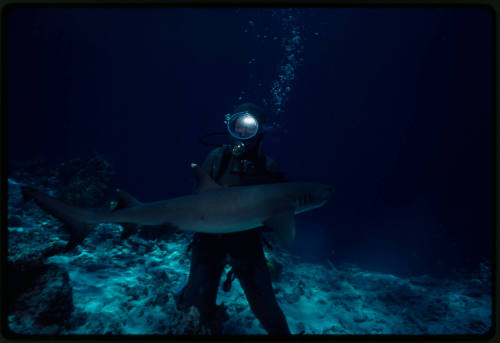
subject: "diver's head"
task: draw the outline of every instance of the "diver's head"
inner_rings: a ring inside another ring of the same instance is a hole
[[[251,113],[259,122],[262,125],[266,123],[266,114],[265,110],[261,107],[255,104],[251,103],[243,103],[234,108],[235,109],[231,112],[234,114],[240,112],[246,112],[244,111]]]
[[[255,116],[254,117],[250,112],[239,112],[233,115],[233,117],[228,124],[228,130],[232,137],[237,139],[246,140],[251,139],[259,133],[259,123]]]
[[[244,103],[235,108],[232,113],[226,115],[226,121],[227,129],[233,139],[233,146],[232,151],[234,156],[241,158],[252,158],[259,154],[262,140],[264,134],[263,125],[265,122],[265,112],[261,107],[251,103]]]

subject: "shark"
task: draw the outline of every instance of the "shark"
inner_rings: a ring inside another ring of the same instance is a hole
[[[202,168],[192,162],[191,167],[194,171],[197,182],[197,186],[192,194],[154,202],[141,202],[123,190],[117,189],[118,205],[114,210],[101,210],[82,208],[70,205],[57,198],[48,195],[28,185],[21,188],[25,200],[32,200],[42,209],[63,222],[65,228],[70,235],[66,250],[70,250],[82,242],[89,233],[100,223],[117,223],[123,225],[139,225],[154,226],[161,230],[167,228],[173,228],[177,230],[217,234],[231,233],[249,230],[264,226],[274,231],[285,249],[290,250],[295,238],[295,215],[323,206],[330,198],[333,191],[331,186],[317,183],[305,182],[286,182],[271,184],[229,187],[219,186]]]

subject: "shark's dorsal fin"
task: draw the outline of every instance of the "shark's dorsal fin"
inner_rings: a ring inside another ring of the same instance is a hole
[[[197,182],[197,185],[194,191],[196,193],[197,193],[218,189],[222,187],[216,183],[209,175],[196,164],[192,162],[191,166],[194,170]]]
[[[116,210],[133,207],[135,207],[143,204],[131,195],[123,190],[117,189],[117,193],[118,199],[117,205],[115,209]]]
[[[294,213],[293,209],[288,209],[279,213],[264,221],[263,224],[267,226],[273,230],[276,234],[286,250],[291,250],[292,246],[295,236],[295,220]]]

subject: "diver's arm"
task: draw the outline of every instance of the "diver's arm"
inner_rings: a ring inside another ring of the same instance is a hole
[[[200,168],[213,178],[217,175],[218,170],[217,169],[220,165],[220,160],[222,157],[223,153],[223,149],[224,148],[220,147],[214,149],[208,154]]]

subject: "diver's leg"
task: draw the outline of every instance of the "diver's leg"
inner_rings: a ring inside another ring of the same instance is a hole
[[[216,235],[196,233],[192,245],[190,270],[189,279],[179,298],[179,304],[186,308],[194,306],[199,310],[202,317],[207,317],[214,313],[216,309],[216,298],[219,282],[225,263],[225,255],[219,247],[219,240]]]
[[[243,235],[241,243],[245,242],[244,247],[236,251],[231,251],[231,263],[234,269],[236,275],[245,293],[250,306],[253,312],[269,334],[277,335],[290,334],[286,319],[276,300],[272,286],[270,275],[259,238],[257,234],[253,235]]]

